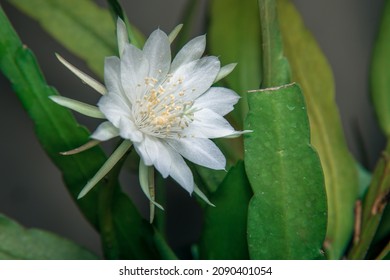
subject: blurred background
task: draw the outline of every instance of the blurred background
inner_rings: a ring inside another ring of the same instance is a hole
[[[385,140],[378,127],[369,97],[369,72],[372,49],[381,16],[384,0],[342,0],[293,0],[304,20],[307,27],[314,35],[329,61],[334,73],[336,88],[336,100],[340,113],[348,145],[352,153],[367,169],[371,170],[385,144]],[[42,150],[34,134],[33,126],[10,87],[9,83],[0,73],[0,91],[1,95],[0,110],[1,127],[0,150],[0,212],[16,220],[24,226],[42,228],[64,236],[88,248],[97,254],[101,254],[99,237],[81,215],[63,185],[60,174]],[[1,5],[24,43],[33,50],[49,84],[57,88],[62,95],[82,100],[95,104],[99,96],[66,69],[56,59],[53,53],[59,53],[72,63],[92,75],[83,62],[74,57],[42,30],[38,24],[18,11],[5,0],[0,0]],[[201,225],[200,211],[191,197],[179,187],[168,186],[167,216],[169,242],[176,248],[181,248],[197,240]],[[169,33],[181,20],[181,15],[188,1],[180,0],[122,0],[122,4],[129,18],[146,36],[158,27]],[[137,178],[123,170],[122,175],[122,186],[135,198],[137,207],[147,216],[147,202],[138,188]],[[207,0],[199,0],[197,24],[193,31],[194,36],[206,33],[204,23],[207,16]],[[77,115],[77,119],[91,129],[95,128],[97,123]],[[106,6],[105,1],[99,0],[98,5]],[[109,143],[106,147],[109,152],[112,148]]]

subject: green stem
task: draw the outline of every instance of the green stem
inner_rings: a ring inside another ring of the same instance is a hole
[[[107,183],[104,188],[101,189],[99,197],[99,204],[98,208],[99,214],[99,222],[100,230],[102,241],[104,254],[107,259],[121,259],[121,250],[117,238],[114,226],[112,208],[114,195],[116,190],[117,182],[120,171],[129,153],[131,152],[132,148],[126,152],[126,153],[118,162],[115,166],[103,180],[107,180]]]
[[[370,245],[374,237],[382,217],[383,212],[387,204],[387,197],[390,191],[390,146],[389,142],[375,169],[372,181],[364,200],[363,207],[362,224],[360,237],[357,239],[348,255],[348,259],[363,259],[366,255]]]
[[[262,79],[261,88],[267,88],[279,86],[290,83],[290,68],[287,60],[283,54],[283,45],[277,16],[276,1],[274,0],[258,0],[259,6],[260,18],[262,37]]]

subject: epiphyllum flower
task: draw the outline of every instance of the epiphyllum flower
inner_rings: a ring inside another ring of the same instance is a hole
[[[104,141],[118,136],[125,139],[96,175],[88,183],[80,193],[79,198],[85,195],[107,173],[132,145],[140,156],[140,183],[146,195],[154,204],[154,187],[150,176],[154,166],[164,178],[170,176],[191,194],[194,191],[209,203],[207,199],[194,184],[193,176],[183,157],[197,164],[216,170],[225,169],[226,159],[219,149],[210,139],[224,137],[236,137],[243,133],[237,131],[222,117],[232,110],[239,97],[234,91],[221,87],[210,87],[217,81],[229,74],[234,69],[235,63],[221,68],[219,59],[214,56],[201,57],[205,49],[205,36],[200,36],[192,40],[183,47],[171,62],[170,44],[179,31],[180,25],[168,36],[160,30],[154,31],[147,40],[142,50],[128,43],[126,28],[122,21],[118,19],[117,26],[118,45],[120,57],[109,57],[105,59],[104,73],[105,87],[59,57],[60,61],[85,82],[102,94],[97,107],[55,95],[51,97],[55,102],[89,116],[108,120],[100,125],[90,137],[94,140],[79,148],[64,154],[71,154],[82,151]]]

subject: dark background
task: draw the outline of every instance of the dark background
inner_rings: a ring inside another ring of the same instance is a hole
[[[377,125],[369,96],[369,73],[370,59],[384,1],[380,0],[326,0],[294,0],[307,26],[313,33],[332,66],[336,85],[336,101],[339,108],[348,145],[354,156],[368,168],[372,169],[379,154],[386,142]],[[97,234],[80,214],[63,185],[60,174],[42,150],[34,134],[33,126],[10,87],[8,82],[0,73],[0,118],[1,122],[0,155],[0,213],[4,213],[26,226],[47,229],[71,239],[100,254],[100,242]],[[63,95],[77,99],[81,96],[95,104],[98,96],[62,66],[54,57],[55,52],[60,53],[70,61],[90,74],[82,62],[69,53],[42,30],[37,23],[20,13],[4,0],[0,0],[1,4],[24,43],[34,51],[49,84],[55,86]],[[157,27],[168,32],[181,21],[180,14],[183,10],[187,1],[181,0],[136,0],[122,2],[130,20],[147,35]],[[166,212],[171,233],[170,241],[178,248],[196,240],[199,233],[199,213],[193,201],[180,187],[169,187],[168,206]],[[140,192],[138,187],[132,183],[138,180],[123,170],[122,178],[127,191],[136,198],[139,209],[145,209],[146,201]],[[205,16],[207,0],[202,0],[197,27],[194,31],[194,36],[205,33],[202,24]],[[93,129],[97,124],[87,118],[77,116],[81,123]],[[96,1],[101,5],[105,5],[105,1]]]

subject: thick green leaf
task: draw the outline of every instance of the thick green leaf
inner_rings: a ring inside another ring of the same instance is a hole
[[[36,260],[67,260],[84,259],[97,259],[97,257],[83,248],[82,248],[70,241],[51,233],[36,229],[26,229],[10,219],[0,214],[0,259],[7,260],[13,259]]]
[[[390,64],[390,1],[386,0],[384,6],[382,19],[376,43],[375,43],[372,60],[371,71],[371,87],[372,99],[379,122],[380,126],[387,137],[390,137]]]
[[[66,151],[79,146],[87,141],[89,133],[83,128],[79,126],[69,111],[51,101],[48,96],[57,94],[56,90],[47,85],[34,57],[31,51],[23,46],[1,9],[0,10],[0,68],[8,79],[10,80],[15,91],[29,115],[35,124],[36,133],[42,146],[56,165],[62,172],[66,184],[74,199],[86,183],[104,163],[106,158],[102,150],[96,147],[85,152],[72,156],[62,156],[58,152]],[[104,234],[102,240],[106,243],[110,240],[117,239],[120,243],[111,243],[112,246],[104,245],[106,255],[111,258],[158,258],[155,247],[152,243],[152,227],[144,222],[128,198],[121,194],[115,173],[119,170],[114,170],[114,176],[108,176],[103,180],[84,198],[76,201],[80,208],[89,221]],[[116,212],[118,199],[121,205],[125,205],[129,211]],[[132,240],[128,236],[134,236],[145,241],[148,246]],[[112,216],[115,216],[116,222],[113,222]],[[132,232],[124,232],[123,228]],[[127,216],[132,216],[131,222]],[[138,227],[131,227],[136,223]]]
[[[248,180],[246,177],[244,163],[240,160],[235,167],[231,168],[217,191],[210,196],[210,199],[217,207],[208,207],[205,209],[203,234],[202,235],[199,247],[200,253],[200,258],[205,259],[249,259],[246,236],[247,222],[247,206],[252,194]]]
[[[89,67],[97,74],[103,78],[103,71],[104,57],[113,55],[117,53],[117,49],[115,33],[115,25],[108,10],[100,7],[91,0],[33,0],[7,0],[12,4],[33,18],[39,21],[43,28],[57,40],[73,53],[85,60]]]
[[[260,24],[258,11],[258,7],[256,1],[218,0],[212,0],[210,3],[210,26],[208,34],[210,54],[218,55],[223,65],[231,63],[238,63],[236,69],[228,76],[224,79],[232,89],[239,93],[242,97],[233,114],[239,129],[241,127],[247,111],[246,92],[249,90],[256,89],[260,86],[261,69],[260,60],[261,62],[260,33]]]
[[[320,259],[324,257],[321,248],[325,237],[327,213],[323,174],[318,156],[310,144],[310,132],[305,103],[299,86],[294,84],[265,90],[249,94],[248,99],[250,108],[246,122],[245,129],[252,129],[253,133],[246,134],[244,138],[245,148],[245,165],[247,173],[254,195],[249,204],[248,217],[248,239],[249,251],[251,259]]]
[[[279,20],[284,42],[284,51],[289,61],[292,71],[292,78],[301,85],[307,106],[311,132],[311,143],[319,154],[324,173],[328,199],[328,226],[325,247],[328,258],[337,259],[341,257],[350,240],[353,228],[353,210],[358,191],[358,179],[355,162],[348,150],[344,136],[338,111],[334,98],[334,83],[332,73],[329,65],[313,37],[305,27],[300,16],[294,6],[287,0],[279,0],[278,5]]]

